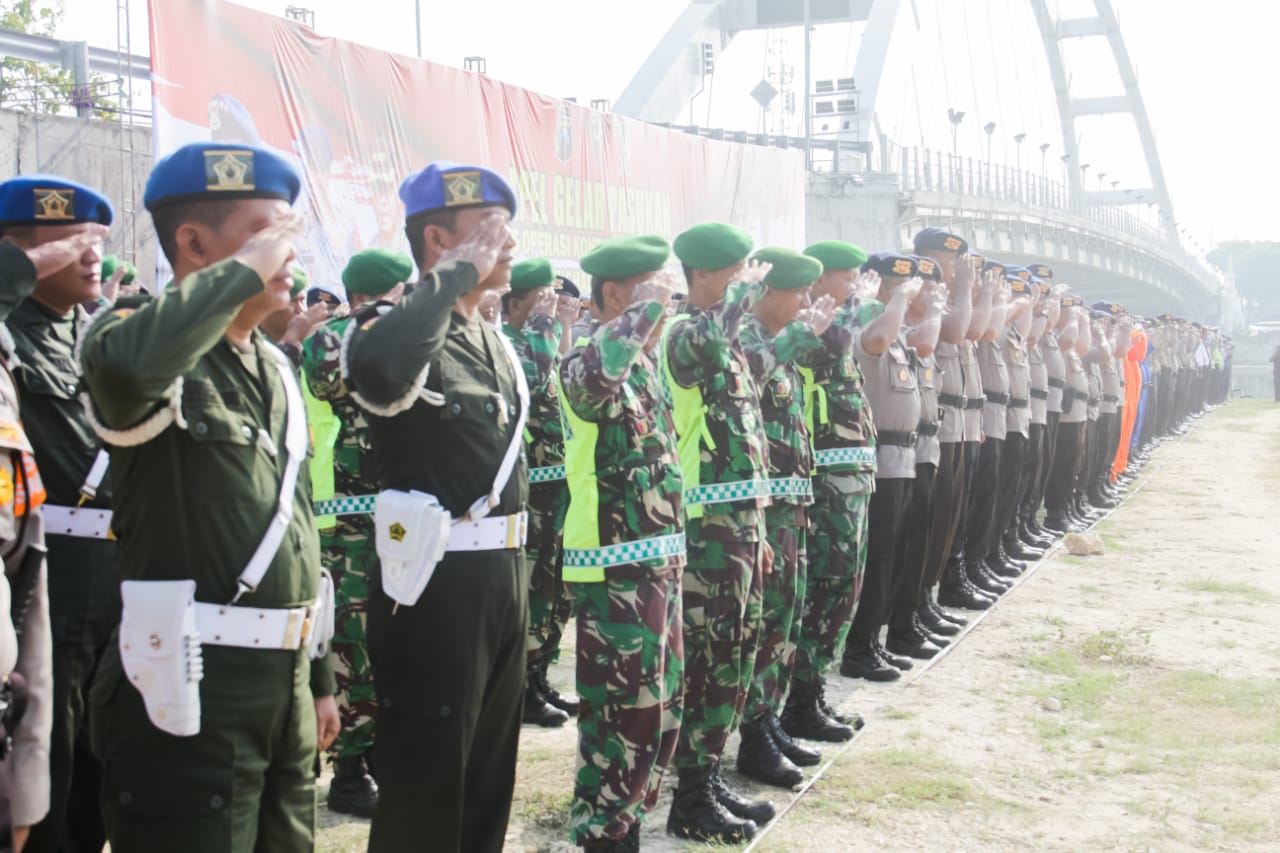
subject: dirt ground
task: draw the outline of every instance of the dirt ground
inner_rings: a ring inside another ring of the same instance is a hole
[[[818,779],[798,794],[739,783],[786,810],[747,851],[1278,850],[1280,842],[1280,651],[1272,627],[1280,623],[1280,524],[1280,406],[1244,399],[1211,413],[1189,435],[1160,446],[1124,504],[1098,526],[1107,554],[1088,558],[1052,553],[942,657],[895,685],[870,685],[833,676],[828,697],[868,718],[867,729],[843,749],[829,747]],[[572,781],[575,730],[524,729],[508,853],[560,853],[575,850],[565,840]],[[368,823],[335,817],[322,810],[321,852],[363,851]],[[663,831],[667,798],[644,825],[643,849],[657,853],[705,848],[669,839]],[[551,676],[558,687],[572,688],[570,648]]]

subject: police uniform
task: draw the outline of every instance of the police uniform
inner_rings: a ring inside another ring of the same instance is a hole
[[[1064,532],[1077,526],[1072,505],[1076,484],[1077,465],[1083,452],[1089,394],[1088,379],[1082,359],[1074,350],[1074,344],[1071,349],[1061,351],[1064,362],[1064,380],[1062,413],[1059,419],[1058,434],[1053,462],[1045,490],[1046,527],[1053,531]],[[1080,305],[1080,297],[1063,297],[1063,312]]]
[[[418,850],[427,831],[436,850],[500,851],[513,793],[524,669],[528,578],[523,555],[528,494],[527,471],[521,447],[527,407],[521,365],[502,333],[478,316],[467,318],[453,307],[480,284],[474,265],[459,261],[426,270],[417,286],[397,306],[374,306],[354,317],[347,343],[347,382],[355,400],[368,411],[379,504],[423,508],[421,501],[403,502],[412,493],[430,497],[457,522],[448,529],[447,548],[424,589],[400,591],[397,574],[389,574],[388,555],[421,542],[429,531],[391,510],[386,521],[376,516],[381,572],[370,584],[368,640],[377,697],[379,800],[370,835],[370,851]],[[437,161],[406,178],[400,189],[408,228],[418,227],[420,215],[448,209],[517,208],[513,191],[501,177],[487,169]],[[420,578],[436,554],[406,553],[404,570]]]
[[[645,350],[666,315],[658,301],[637,301],[578,341],[560,364],[561,401],[565,424],[565,463],[571,498],[564,535],[564,579],[574,606],[579,704],[577,762],[569,825],[572,841],[591,851],[638,850],[640,824],[659,799],[662,777],[675,752],[682,711],[683,638],[680,585],[686,558],[681,474],[673,422],[656,363]],[[581,260],[582,268],[598,282],[623,281],[658,271],[671,253],[664,238],[647,236],[605,241]]]
[[[61,849],[99,849],[106,840],[97,802],[102,770],[88,746],[87,700],[90,682],[120,615],[119,593],[113,570],[115,543],[109,540],[111,489],[106,474],[107,459],[79,404],[80,372],[75,353],[89,316],[82,305],[65,314],[40,300],[38,283],[35,293],[17,303],[5,321],[13,341],[22,420],[35,448],[35,459],[49,496],[44,512],[48,552],[48,597],[54,633],[54,726],[50,749],[51,801],[48,817],[33,829],[27,850],[53,853]],[[13,178],[0,186],[0,225],[71,225],[88,221],[109,225],[114,215],[109,201],[93,189],[54,176],[36,175]],[[22,261],[15,261],[13,273],[1,285],[10,290],[20,287]]]
[[[530,467],[530,525],[525,557],[530,567],[528,662],[523,720],[546,726],[564,725],[569,716],[567,710],[575,707],[555,694],[547,680],[547,667],[558,656],[560,639],[572,608],[562,580],[562,532],[569,499],[564,467],[563,436],[558,386],[554,378],[560,362],[561,323],[549,314],[530,315],[522,328],[516,329],[504,323],[503,329],[521,360],[530,392],[530,409],[525,438]],[[553,288],[559,293],[578,297],[575,286],[566,292],[563,278],[555,275],[549,260],[531,258],[512,267],[511,294],[527,295],[541,288]]]
[[[743,285],[734,283],[715,305],[703,308],[692,305],[693,294],[666,326],[661,346],[663,376],[672,399],[684,484],[689,558],[684,577],[684,714],[674,763],[680,781],[668,821],[668,831],[682,837],[731,843],[752,837],[756,822],[772,819],[773,807],[753,806],[727,793],[719,774],[720,759],[729,736],[737,729],[754,669],[755,645],[758,639],[760,590],[763,580],[764,510],[769,501],[768,445],[763,426],[758,391],[737,337],[748,308]],[[733,226],[706,222],[677,236],[672,249],[687,269],[721,271],[745,260],[751,249],[751,237]]]
[[[47,498],[20,413],[19,391],[13,375],[13,343],[4,326],[0,325],[0,486],[0,545],[4,550],[4,571],[0,581],[0,707],[0,774],[0,837],[7,841],[13,827],[37,825],[49,812],[51,787],[49,754],[54,713],[54,669],[41,503]],[[0,242],[0,322],[31,293],[36,285],[35,269],[21,249],[13,243]],[[19,718],[16,705],[25,700],[25,711]]]
[[[376,694],[367,645],[367,607],[370,579],[378,567],[372,512],[376,487],[372,444],[367,413],[355,402],[342,376],[342,348],[352,318],[345,315],[328,323],[303,343],[303,372],[308,393],[335,418],[333,434],[322,442],[321,418],[310,418],[315,442],[333,450],[324,485],[314,477],[313,497],[321,524],[321,559],[333,578],[335,593],[335,632],[332,645],[342,729],[331,748],[334,761],[334,776],[327,799],[330,810],[372,818],[378,792],[370,774],[375,736]],[[412,278],[412,260],[403,253],[385,249],[367,249],[352,255],[342,273],[345,292],[375,298]]]
[[[264,292],[263,279],[252,269],[229,257],[184,278],[153,299],[122,300],[89,328],[81,350],[90,419],[111,451],[115,510],[113,521],[124,604],[119,640],[113,637],[94,680],[91,701],[95,750],[105,765],[101,804],[113,851],[308,851],[314,846],[316,735],[315,698],[334,694],[333,676],[327,653],[312,661],[323,608],[318,542],[304,463],[307,450],[305,414],[293,369],[256,330],[244,348],[224,336],[246,300]],[[157,163],[146,186],[145,205],[153,212],[189,201],[260,198],[293,202],[300,189],[300,177],[283,158],[267,150],[202,143],[185,146]]]
[[[1038,558],[1042,553],[1023,544],[1018,534],[1017,516],[1023,494],[1027,490],[1032,468],[1030,463],[1031,391],[1031,371],[1026,340],[1012,320],[996,340],[1007,368],[1009,383],[1009,400],[1006,410],[1006,429],[1000,480],[1000,492],[996,503],[995,542],[991,556],[1008,566],[1018,559]],[[1037,289],[1028,270],[1021,269],[1008,281],[1013,298],[1033,299],[1032,292]]]
[[[800,766],[812,766],[820,761],[820,754],[795,742],[780,729],[779,719],[795,657],[799,629],[798,602],[802,602],[805,583],[807,509],[813,502],[812,482],[813,454],[804,410],[803,381],[795,365],[796,359],[821,347],[821,342],[806,324],[792,320],[775,335],[757,315],[745,320],[739,339],[760,392],[764,428],[769,441],[770,506],[765,511],[767,539],[774,553],[773,571],[763,578],[760,637],[741,730],[742,736],[736,767],[739,773],[773,785],[790,788],[804,779]],[[787,249],[771,248],[756,252],[755,259],[773,265],[763,284],[773,290],[796,290],[809,287],[824,271],[820,261]]]

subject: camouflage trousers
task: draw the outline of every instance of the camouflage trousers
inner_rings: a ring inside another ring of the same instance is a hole
[[[321,532],[322,565],[332,574],[335,588],[335,631],[332,643],[334,667],[338,688],[338,702],[342,728],[330,751],[337,758],[352,758],[366,754],[373,745],[376,702],[373,677],[366,646],[366,615],[369,592],[368,577],[377,567],[377,556],[371,520],[355,520],[343,517],[332,529]]]
[[[809,533],[806,552],[807,579],[796,658],[791,678],[794,683],[809,684],[819,681],[825,671],[836,658],[847,634],[860,594],[867,553],[868,529],[868,510],[873,474],[815,478],[815,504],[809,508]],[[828,487],[839,480],[851,480],[859,483],[838,490],[820,487],[821,481],[828,480]]]
[[[578,717],[578,753],[570,827],[571,840],[578,845],[597,838],[621,839],[656,805],[664,773],[674,753],[682,714],[681,680],[684,658],[681,624],[681,582],[679,568],[658,577],[566,584],[576,619],[576,689],[580,702]]]
[[[759,637],[754,665],[754,676],[750,684],[743,720],[751,722],[782,709],[795,660],[801,623],[797,616],[805,597],[806,579],[806,512],[804,507],[776,503],[766,510],[768,541],[774,552],[772,572],[763,577],[761,596]]]
[[[545,659],[552,663],[558,658],[560,641],[573,607],[562,578],[562,535],[568,492],[565,483],[532,485],[530,492],[529,531],[525,549],[527,563],[530,567],[529,624],[526,647],[530,666]]]
[[[688,563],[683,583],[685,671],[684,680],[684,716],[674,763],[678,771],[711,767],[719,761],[729,736],[738,728],[745,705],[749,685],[754,675],[754,662],[759,633],[762,579],[761,542],[723,542],[707,536],[714,529],[702,519],[690,519],[687,528]]]

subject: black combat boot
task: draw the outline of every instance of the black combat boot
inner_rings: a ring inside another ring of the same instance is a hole
[[[991,572],[990,568],[981,560],[966,560],[965,564],[970,581],[980,590],[990,595],[998,597],[1008,589],[1007,585],[996,578]]]
[[[581,843],[585,853],[640,853],[640,824],[632,823],[626,836],[621,839],[610,839],[604,838],[594,839]]]
[[[723,778],[721,765],[717,762],[711,772],[712,785],[718,802],[732,815],[742,820],[750,820],[758,827],[772,820],[776,814],[776,807],[768,800],[750,800],[730,788]]]
[[[890,665],[878,654],[873,641],[861,641],[855,645],[851,640],[846,646],[842,658],[839,671],[842,676],[878,682],[897,681],[901,676],[900,670]]]
[[[326,800],[327,808],[333,812],[368,819],[373,817],[378,801],[378,788],[376,782],[368,773],[363,755],[349,758],[336,758],[333,762],[334,774]]]
[[[836,743],[848,741],[854,736],[854,729],[827,716],[819,706],[820,685],[812,683],[801,684],[793,681],[780,720],[781,729],[794,738]]]
[[[822,678],[818,680],[817,687],[817,707],[828,719],[857,731],[861,730],[865,726],[865,721],[861,715],[854,712],[847,714],[839,712],[828,703],[825,698],[825,682]]]
[[[758,826],[751,820],[741,821],[725,809],[717,797],[712,768],[702,768],[679,772],[677,785],[667,821],[667,832],[679,838],[726,844],[739,844],[754,837]]]
[[[536,663],[527,670],[523,715],[522,722],[548,728],[562,727],[570,718],[566,712],[549,704],[540,689],[540,667]]]
[[[917,617],[930,634],[942,637],[951,637],[959,634],[963,628],[943,618],[930,606],[931,602],[923,601],[918,606],[916,613]]]
[[[931,612],[936,620],[950,625],[958,629],[962,629],[968,624],[968,620],[946,610],[937,602],[933,588],[923,591],[922,597],[925,608]]]
[[[550,685],[548,678],[549,658],[543,657],[536,668],[538,680],[538,688],[546,703],[564,712],[572,717],[577,715],[579,708],[579,702],[577,696],[569,697],[563,695]]]
[[[988,596],[978,589],[968,577],[962,561],[953,559],[947,563],[938,592],[938,601],[942,606],[978,611],[990,608],[995,600],[994,596]]]
[[[766,721],[762,718],[751,722],[743,722],[740,727],[741,738],[736,767],[739,772],[748,777],[773,786],[790,789],[804,781],[804,773],[782,753],[769,731]]]
[[[925,637],[927,640],[940,648],[946,648],[951,644],[952,640],[946,635],[939,634],[931,631],[922,621],[917,611],[911,611],[909,615],[915,632]]]
[[[890,623],[885,649],[893,654],[921,660],[928,660],[936,656],[942,650],[922,633],[916,630],[916,626],[909,618],[898,620],[897,624]]]
[[[914,668],[913,659],[888,651],[877,635],[872,641],[872,647],[881,662],[900,671],[908,671]]]
[[[770,735],[781,752],[797,767],[809,767],[818,765],[821,761],[823,755],[818,750],[805,746],[794,739],[783,730],[776,715],[769,713],[763,718]],[[819,704],[820,710],[822,704],[820,700]]]

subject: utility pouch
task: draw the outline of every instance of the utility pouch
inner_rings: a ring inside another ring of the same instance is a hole
[[[437,565],[448,549],[452,519],[450,514],[434,496],[422,492],[387,490],[378,495],[375,507],[376,549],[380,559],[383,591],[399,605],[413,606],[421,596]]]
[[[192,579],[171,581],[123,581],[121,587],[123,608],[119,634],[120,655],[124,671],[132,685],[141,693],[150,721],[162,731],[179,736],[196,735],[200,729],[200,708],[199,683],[203,675],[201,640],[197,628],[194,596],[196,585]]]

